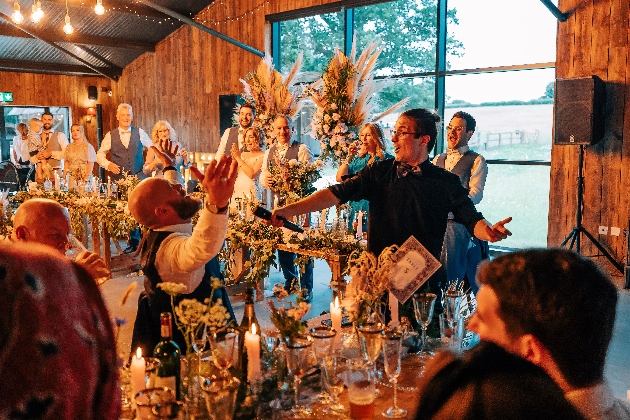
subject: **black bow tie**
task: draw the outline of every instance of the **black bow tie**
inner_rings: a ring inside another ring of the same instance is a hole
[[[409,174],[413,175],[414,176],[421,176],[422,172],[420,166],[418,165],[413,166],[406,163],[401,163],[397,166],[397,170],[396,168],[398,178],[402,178],[405,177]]]

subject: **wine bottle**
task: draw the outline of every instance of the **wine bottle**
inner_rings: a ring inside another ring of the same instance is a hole
[[[181,369],[180,360],[180,351],[179,347],[172,339],[172,315],[166,311],[160,314],[161,334],[161,340],[156,346],[153,352],[153,356],[158,359],[160,363],[157,369],[155,384],[156,387],[167,387],[175,391],[178,400],[180,400],[180,373]]]

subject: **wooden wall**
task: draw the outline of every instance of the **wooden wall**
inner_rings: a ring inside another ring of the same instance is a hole
[[[261,59],[256,55],[190,26],[185,25],[159,44],[154,53],[146,53],[125,68],[118,84],[120,99],[127,101],[133,105],[135,123],[148,131],[158,119],[166,119],[172,124],[185,148],[192,151],[215,152],[220,138],[219,107],[219,95],[238,94],[242,93],[242,85],[239,80],[255,69]],[[265,15],[290,10],[330,3],[330,0],[273,0],[257,11],[237,21],[214,25],[206,24],[210,28],[261,51],[265,50]],[[216,2],[198,15],[201,21],[221,21],[230,16],[239,16],[261,4],[261,0],[240,0],[229,2]]]
[[[596,75],[607,82],[607,110],[605,138],[597,144],[586,148],[584,168],[584,187],[583,226],[620,262],[624,259],[626,239],[622,236],[598,235],[599,226],[627,228],[630,215],[629,203],[630,181],[630,105],[630,69],[628,65],[629,29],[629,5],[627,0],[559,0],[559,8],[563,11],[571,11],[568,21],[558,24],[556,78],[569,78]],[[575,224],[578,157],[578,146],[553,146],[552,155],[548,246],[558,246]],[[598,257],[599,251],[583,235],[582,254],[595,257],[611,274],[621,275],[608,262],[606,258]]]
[[[97,149],[96,134],[96,121],[94,117],[89,124],[86,119],[87,108],[99,103],[103,105],[103,127],[106,133],[111,125],[116,126],[115,114],[116,108],[116,95],[108,96],[106,92],[101,92],[101,88],[112,89],[114,94],[116,90],[116,83],[104,77],[87,77],[11,72],[0,72],[0,91],[6,91],[13,92],[14,101],[6,105],[62,106],[71,107],[71,124],[78,123],[83,125],[89,142]],[[89,86],[96,86],[99,94],[98,101],[89,101],[87,90]]]

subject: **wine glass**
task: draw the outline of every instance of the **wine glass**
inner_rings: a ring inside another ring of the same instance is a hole
[[[312,410],[308,407],[304,407],[299,405],[301,378],[305,375],[309,365],[309,359],[311,348],[313,341],[312,337],[308,336],[301,336],[287,339],[287,350],[286,357],[288,373],[294,378],[294,405],[292,411],[296,417],[302,417],[312,415]]]
[[[346,407],[338,401],[338,396],[343,392],[347,367],[347,362],[346,358],[339,355],[330,355],[324,359],[322,374],[325,380],[326,387],[330,394],[331,404],[322,411],[325,413],[338,413],[346,411]]]
[[[204,322],[203,324],[196,327],[191,333],[191,338],[193,350],[195,351],[197,358],[197,375],[201,377],[201,354],[206,345],[207,339],[207,326]]]
[[[391,331],[386,333],[383,339],[383,349],[384,369],[389,378],[390,383],[393,385],[393,406],[389,408],[382,413],[384,417],[391,418],[401,418],[406,417],[407,411],[397,406],[397,380],[401,370],[401,360],[402,334],[397,331]]]
[[[422,349],[419,355],[422,357],[428,357],[431,353],[427,351],[426,346],[427,343],[426,338],[426,330],[431,321],[433,316],[434,306],[437,296],[432,293],[416,293],[413,297],[414,315],[422,330]]]
[[[324,384],[324,376],[323,372],[326,358],[330,355],[335,336],[336,336],[336,330],[324,325],[311,328],[310,333],[314,340],[314,344],[313,346],[316,359],[320,367],[320,377],[321,391],[316,397],[320,403],[329,403],[331,399],[330,395],[326,392]]]
[[[214,333],[210,335],[210,343],[214,365],[221,370],[221,373],[224,378],[228,378],[230,375],[228,370],[234,363],[235,357],[238,356],[237,346],[238,342],[238,334],[234,332],[223,332],[219,333]]]
[[[376,367],[375,363],[380,353],[381,349],[383,332],[384,332],[384,324],[379,322],[374,323],[368,322],[363,324],[359,324],[357,328],[361,350],[369,368],[373,373],[375,379],[377,376]]]

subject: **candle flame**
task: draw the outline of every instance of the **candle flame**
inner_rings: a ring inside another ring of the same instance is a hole
[[[136,357],[139,359],[142,358],[142,350],[139,346],[136,353]]]
[[[253,323],[251,328],[251,332],[252,334],[256,334],[257,331],[256,326],[256,325],[257,324]]]
[[[334,304],[335,308],[339,308],[340,306],[339,301],[339,297],[337,297],[339,296],[335,297],[335,301]]]

